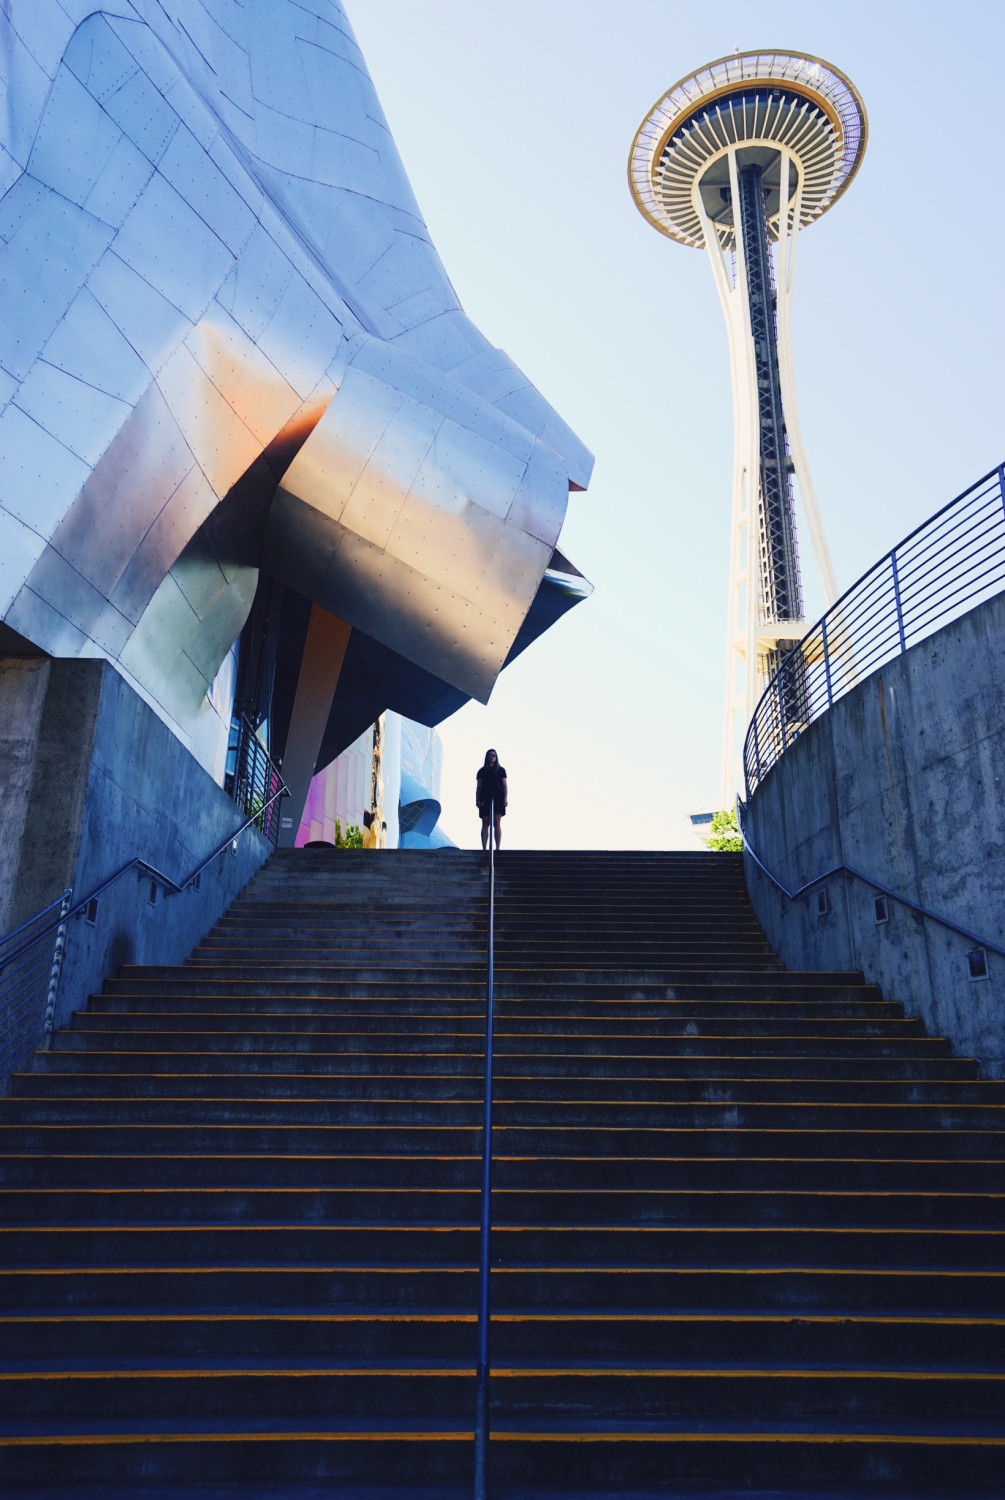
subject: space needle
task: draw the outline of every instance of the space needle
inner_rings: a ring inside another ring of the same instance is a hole
[[[800,435],[793,374],[791,312],[798,233],[825,213],[847,188],[863,160],[868,120],[859,93],[841,72],[816,57],[784,51],[752,51],[721,58],[675,84],[650,110],[634,138],[629,160],[629,179],[637,208],[658,231],[679,243],[707,251],[728,330],[734,404],[734,458],[722,777],[724,806],[730,805],[741,762],[742,735],[762,690],[782,659],[806,631],[793,509],[793,475],[827,606],[837,598],[835,579]]]

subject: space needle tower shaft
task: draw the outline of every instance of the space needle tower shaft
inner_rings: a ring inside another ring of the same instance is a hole
[[[734,406],[734,458],[722,773],[723,805],[728,805],[738,782],[743,731],[770,676],[806,630],[793,504],[794,478],[826,604],[837,598],[836,585],[799,428],[791,344],[791,304],[799,230],[820,217],[846,188],[861,161],[867,135],[866,113],[856,90],[842,74],[817,58],[785,52],[751,52],[724,58],[679,82],[655,104],[637,133],[629,160],[629,177],[636,204],[650,223],[666,236],[708,253],[729,336]],[[799,725],[799,704],[792,702],[790,724]]]

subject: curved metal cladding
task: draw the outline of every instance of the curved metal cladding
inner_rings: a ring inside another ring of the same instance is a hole
[[[258,0],[242,9],[200,0],[121,0],[114,14],[93,14],[86,0],[15,0],[0,16],[0,43],[8,70],[0,197],[0,619],[51,655],[106,655],[207,764],[230,704],[211,687],[249,611],[261,566],[459,695],[486,699],[546,578],[571,488],[586,487],[593,459],[506,355],[489,344],[464,315],[426,231],[346,17],[337,0]]]

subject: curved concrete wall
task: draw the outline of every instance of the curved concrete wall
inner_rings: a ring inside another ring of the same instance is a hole
[[[975,609],[870,676],[805,732],[750,797],[747,832],[750,842],[769,870],[791,891],[837,864],[846,864],[1005,948],[1005,594]],[[887,922],[876,923],[875,891],[846,875],[826,884],[828,911],[818,912],[817,888],[799,901],[786,902],[748,856],[745,861],[750,898],[772,944],[789,968],[859,969],[962,1053],[977,1058],[986,1076],[1005,1077],[1005,958],[988,953],[988,978],[971,980],[967,959],[975,943],[890,901]]]

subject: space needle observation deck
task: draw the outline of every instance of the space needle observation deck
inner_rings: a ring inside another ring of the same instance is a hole
[[[723,755],[723,806],[731,803],[744,728],[769,677],[806,630],[793,510],[793,474],[827,605],[835,601],[837,589],[800,435],[792,366],[791,303],[799,231],[821,216],[845,191],[860,165],[867,141],[867,118],[859,93],[843,74],[818,58],[781,51],[755,51],[722,58],[674,85],[651,109],[636,134],[629,157],[629,179],[636,206],[653,227],[681,244],[707,250],[728,329],[734,403],[734,460]]]

